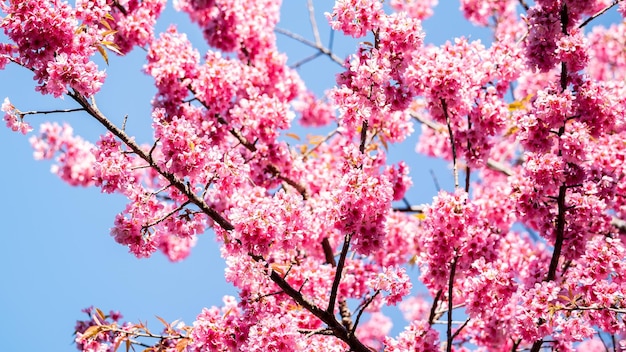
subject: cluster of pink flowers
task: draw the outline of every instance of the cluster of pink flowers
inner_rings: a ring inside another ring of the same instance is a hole
[[[137,45],[148,49],[144,71],[154,79],[157,92],[153,102],[153,144],[139,147],[123,130],[111,128],[94,145],[76,136],[68,125],[44,124],[31,142],[37,159],[57,159],[52,171],[72,186],[96,186],[106,193],[121,193],[129,199],[125,208],[116,216],[110,235],[141,259],[161,250],[171,261],[184,260],[202,233],[213,227],[227,266],[225,276],[238,290],[238,298],[225,296],[223,308],[202,309],[184,339],[188,351],[337,351],[371,349],[390,351],[438,351],[445,342],[453,351],[466,351],[473,345],[488,351],[529,349],[540,344],[565,352],[598,346],[596,336],[606,332],[626,340],[623,313],[626,306],[626,250],[622,224],[626,217],[626,104],[624,24],[585,33],[584,19],[613,4],[610,0],[536,0],[530,5],[515,0],[461,1],[461,12],[474,24],[494,27],[494,42],[488,46],[461,37],[439,46],[425,45],[420,19],[429,17],[438,0],[392,0],[389,5],[399,11],[388,15],[382,0],[337,0],[326,17],[332,29],[363,40],[336,78],[337,85],[318,100],[277,50],[274,31],[279,19],[279,1],[178,0],[175,5],[199,25],[212,49],[203,55],[173,25],[155,39],[154,27],[165,0],[78,0],[74,8],[60,1],[26,1],[0,2],[0,9],[8,14],[0,24],[12,44],[0,44],[0,69],[12,61],[33,71],[40,91],[59,97],[67,93],[101,121],[105,118],[86,108],[104,81],[104,74],[90,58],[106,49],[127,53]],[[416,151],[455,162],[454,173],[466,172],[465,187],[439,191],[430,204],[420,207],[393,202],[410,202],[410,163],[388,160],[388,143],[402,143],[413,131],[413,119],[424,122]],[[93,324],[118,324],[119,314],[113,312],[103,320],[78,323],[76,345],[81,350],[110,350],[138,326],[114,325],[123,331],[84,336]],[[303,127],[337,125],[336,133],[295,146],[281,139],[291,129],[297,111]],[[7,98],[2,106],[8,128],[25,134],[32,130],[25,117]],[[396,338],[389,336],[392,325],[383,308],[398,305],[409,324]],[[435,299],[411,295],[417,275]],[[172,339],[159,343],[167,351],[181,350]],[[443,323],[451,335],[445,340],[434,325]],[[350,327],[364,312],[370,321]]]
[[[180,106],[180,102],[186,98],[189,93],[188,88],[192,79],[196,77],[196,73],[199,60],[199,53],[193,48],[186,35],[178,33],[174,26],[170,26],[166,32],[161,34],[159,38],[153,41],[150,46],[147,56],[147,63],[144,67],[145,72],[154,78],[158,93],[153,102],[154,107],[161,107],[165,109],[170,118],[179,114]]]
[[[409,280],[409,277],[406,273],[404,268],[395,269],[391,268],[385,268],[374,278],[370,279],[367,283],[373,289],[387,292],[385,299],[385,305],[395,305],[402,300],[404,296],[406,296],[410,293],[412,286]]]
[[[5,13],[12,14],[3,20],[1,26],[7,35],[15,44],[14,52],[17,56],[17,62],[30,69],[34,72],[34,79],[38,81],[39,85],[36,89],[44,94],[51,94],[58,98],[72,89],[86,96],[90,96],[98,92],[106,76],[90,58],[96,53],[98,45],[103,41],[110,40],[111,34],[99,28],[85,24],[79,26],[78,18],[88,16],[81,10],[77,11],[66,3],[46,1],[14,1],[7,5],[3,3],[0,7]]]
[[[5,114],[4,119],[8,128],[15,132],[19,132],[25,135],[29,132],[32,131],[32,127],[27,122],[23,121],[24,117],[22,113],[9,101],[9,98],[5,98],[3,103],[1,109]]]
[[[420,138],[418,150],[429,154],[452,159],[448,128],[453,132],[455,148],[471,167],[484,165],[488,158],[494,145],[493,136],[500,134],[506,125],[508,111],[502,99],[509,84],[517,78],[522,67],[519,52],[497,43],[488,50],[479,42],[470,42],[462,38],[456,40],[454,44],[447,43],[440,47],[424,48],[420,55],[414,57],[413,64],[407,71],[408,82],[414,85],[414,90],[425,97],[428,111],[419,113],[425,115],[442,126],[441,130],[424,132]],[[464,74],[471,69],[472,75]],[[509,68],[501,71],[501,66]]]
[[[109,14],[114,18],[114,22],[110,27],[116,31],[114,41],[121,53],[125,54],[130,52],[135,46],[144,47],[152,42],[154,38],[154,28],[157,19],[165,7],[166,0],[125,0],[116,2],[117,6],[113,6],[113,10]]]
[[[331,91],[331,97],[335,105],[339,107],[339,122],[345,133],[352,134],[366,121],[373,130],[382,132],[382,137],[392,142],[402,142],[413,130],[408,123],[411,116],[400,112],[407,108],[412,98],[412,92],[404,77],[405,73],[411,62],[412,54],[421,47],[423,38],[419,21],[409,17],[404,13],[388,15],[373,15],[377,20],[371,24],[377,26],[369,29],[375,31],[374,43],[367,43],[360,47],[357,54],[346,60],[345,66],[346,71],[337,76],[338,87]],[[364,36],[364,31],[353,32],[353,36]],[[360,26],[365,25],[360,18],[356,23]],[[371,1],[373,8],[377,6],[378,1]]]
[[[403,11],[407,12],[409,16],[418,19],[423,20],[428,18],[433,15],[433,8],[438,5],[438,0],[391,0],[389,4],[393,8],[398,12]]]
[[[339,213],[336,223],[336,227],[345,233],[354,233],[354,248],[358,253],[369,254],[382,246],[386,231],[385,222],[389,206],[393,196],[392,186],[387,178],[382,175],[378,176],[367,175],[362,169],[357,167],[347,171],[336,191]]]
[[[51,171],[56,174],[62,179],[71,185],[76,186],[90,186],[94,184],[94,180],[95,172],[93,167],[95,162],[95,158],[92,152],[93,145],[87,141],[78,136],[74,136],[72,127],[67,124],[62,126],[56,123],[45,123],[40,126],[39,136],[32,136],[29,140],[34,150],[34,157],[39,160],[52,158],[58,154],[56,160],[57,164],[52,165]]]
[[[125,194],[132,192],[132,187],[136,182],[138,175],[135,175],[132,170],[133,161],[129,154],[123,152],[121,144],[111,133],[107,133],[97,142],[93,152],[95,159],[93,166],[95,171],[95,185],[101,188],[103,192],[108,193],[119,192]]]
[[[335,114],[330,104],[316,98],[314,94],[310,92],[305,92],[300,96],[300,100],[294,103],[294,109],[299,112],[301,115],[298,121],[301,125],[306,127],[311,126],[319,127],[328,125],[331,121],[335,120]]]
[[[112,331],[102,332],[98,333],[95,338],[86,338],[83,334],[92,326],[118,324],[123,317],[119,312],[110,311],[109,314],[102,317],[95,311],[93,307],[89,307],[81,311],[89,316],[89,320],[78,320],[75,326],[75,341],[78,349],[82,351],[114,351],[116,343],[117,343],[120,335]]]
[[[260,54],[272,50],[275,45],[275,37],[273,30],[279,20],[280,6],[280,1],[274,0],[267,0],[250,2],[243,0],[231,1],[227,0],[194,1],[180,0],[175,3],[177,9],[188,13],[192,21],[197,23],[203,31],[204,37],[210,45],[220,50],[231,52],[237,52],[242,59],[253,60]]]
[[[462,278],[465,273],[469,273],[473,262],[481,258],[489,262],[497,258],[497,249],[500,238],[498,229],[491,227],[488,220],[477,204],[467,198],[467,194],[459,190],[452,194],[441,191],[424,213],[426,219],[422,222],[423,232],[419,242],[423,251],[419,259],[423,266],[422,279],[426,285],[435,292],[448,286],[453,266],[457,274],[454,279]]]

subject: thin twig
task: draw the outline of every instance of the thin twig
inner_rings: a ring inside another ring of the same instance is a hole
[[[354,326],[353,326],[351,331],[351,335],[354,335],[360,321],[360,319],[362,315],[366,308],[370,305],[380,292],[380,290],[376,290],[376,292],[363,303],[362,307],[358,311]]]
[[[289,37],[302,43],[318,50],[328,57],[333,61],[343,67],[343,61],[329,49],[325,47],[316,45],[318,44],[312,42],[301,36],[284,29],[278,27],[274,30],[279,33]]]
[[[317,52],[291,65],[290,64],[290,68],[296,69],[305,64],[313,60],[322,55],[324,55],[320,52]]]
[[[455,337],[459,335],[458,334],[462,331],[462,329],[466,327],[470,320],[470,318],[469,318],[463,322],[461,326],[453,333],[452,338],[452,339],[457,338]]]
[[[81,111],[85,111],[85,109],[83,108],[75,108],[73,109],[60,109],[56,110],[38,111],[31,111],[21,112],[20,110],[19,114],[23,116],[29,115],[42,114],[63,113],[76,112]]]
[[[429,325],[433,325],[436,315],[436,309],[438,305],[442,292],[442,290],[438,290],[436,294],[433,301],[429,315],[429,320],[428,318]]]
[[[152,227],[162,222],[171,216],[180,211],[187,205],[191,202],[187,201],[186,201],[175,209],[161,217],[161,218],[154,221],[154,222],[144,225],[143,227],[147,228]]]
[[[319,31],[315,17],[315,13],[314,9],[313,2],[312,0],[307,0],[307,8],[309,13],[309,17],[312,28],[313,33],[315,40],[316,46],[321,47],[322,45],[321,40],[319,35]]]
[[[520,5],[524,8],[525,11],[528,11],[529,10],[529,6],[528,5],[525,1],[526,0],[519,0]]]
[[[323,140],[318,143],[313,147],[301,156],[304,158],[308,157],[311,153],[317,149],[320,145],[326,142],[333,136],[338,132],[338,129],[335,129],[329,133]]]
[[[515,173],[512,170],[502,163],[489,158],[487,161],[487,165],[490,169],[501,172],[507,176],[511,176]],[[445,131],[446,127],[434,121],[425,119],[415,114],[411,114],[411,117],[417,121],[436,131]]]
[[[446,352],[452,352],[452,341],[454,337],[452,334],[452,322],[453,322],[452,318],[453,306],[453,290],[455,273],[456,269],[457,259],[456,254],[452,261],[450,274],[448,286],[448,304],[447,327],[447,341]]]
[[[613,2],[606,7],[595,14],[588,18],[578,26],[578,28],[582,28],[584,27],[590,22],[600,16],[606,12],[614,6],[623,0],[614,0]]]
[[[430,169],[431,178],[432,178],[434,185],[436,189],[437,193],[439,193],[441,189],[440,185],[436,176],[433,169]]]

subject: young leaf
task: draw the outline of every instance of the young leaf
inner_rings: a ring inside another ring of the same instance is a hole
[[[96,47],[98,51],[103,58],[107,66],[108,66],[109,62],[108,61],[108,56],[105,49],[101,46],[100,45],[96,45]]]

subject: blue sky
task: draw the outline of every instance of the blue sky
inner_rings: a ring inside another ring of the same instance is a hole
[[[169,321],[181,319],[190,324],[202,308],[220,304],[223,294],[235,294],[234,290],[223,278],[223,266],[213,233],[203,234],[190,257],[182,263],[171,264],[159,253],[148,259],[138,260],[108,235],[115,215],[124,208],[125,199],[120,196],[103,194],[96,188],[72,188],[50,173],[51,162],[34,161],[27,138],[2,127],[0,131],[0,182],[4,190],[0,214],[2,247],[0,258],[0,339],[3,351],[74,351],[72,332],[76,320],[84,318],[80,310],[92,304],[104,310],[118,310],[130,321],[148,321],[150,327],[159,329],[154,316],[158,315]],[[150,135],[150,101],[155,91],[151,78],[141,72],[145,53],[136,49],[127,58],[111,57],[107,80],[101,93],[97,95],[99,107],[113,120],[119,122],[128,114],[127,130],[142,142],[147,142]],[[31,72],[10,65],[5,71],[0,71],[0,100],[7,96],[20,110],[45,110],[75,107],[70,99],[58,100],[35,92]],[[415,185],[408,198],[415,203],[427,203],[436,192],[429,170],[434,169],[443,188],[452,188],[451,175],[445,163],[420,157],[413,152],[417,137],[416,132],[404,146],[392,148],[390,160],[406,159],[411,166]],[[462,19],[456,1],[441,0],[433,18],[425,22],[426,41],[438,44],[462,35],[475,39],[487,39],[485,30],[479,30]],[[332,85],[339,67],[323,56],[301,68],[300,72],[310,88],[318,94]],[[77,133],[93,142],[105,130],[83,113],[29,116],[29,122],[37,129],[40,122],[51,120],[69,122]],[[286,0],[280,26],[312,39],[305,1]],[[189,24],[186,15],[174,12],[170,2],[158,25],[158,31],[163,31],[172,23],[176,23],[181,31],[186,32],[202,54],[207,48],[198,29]],[[291,64],[311,54],[312,50],[279,34],[279,49],[288,54]],[[334,47],[341,58],[355,49],[355,40],[344,40],[337,34]],[[318,1],[317,11],[322,40],[327,43],[328,27],[322,13],[332,9]],[[398,329],[405,325],[404,321],[398,321]],[[412,271],[411,275],[415,280],[418,272]],[[612,19],[617,17],[612,9]]]

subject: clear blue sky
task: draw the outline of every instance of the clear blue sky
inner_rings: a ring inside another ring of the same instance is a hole
[[[158,315],[169,321],[180,319],[190,324],[202,308],[220,304],[223,294],[235,294],[234,290],[223,278],[223,264],[212,232],[202,235],[190,257],[182,263],[171,264],[159,253],[148,259],[138,260],[108,235],[114,216],[124,208],[124,197],[101,194],[98,189],[72,188],[49,172],[51,163],[32,160],[32,151],[26,137],[12,132],[2,126],[0,130],[0,180],[4,196],[0,208],[2,251],[0,258],[0,338],[2,351],[74,351],[72,332],[76,320],[84,318],[81,309],[93,305],[107,311],[112,309],[121,311],[125,318],[134,322],[147,320],[151,328],[159,329],[154,316]],[[124,115],[129,115],[127,130],[143,143],[150,138],[150,100],[155,92],[151,78],[141,72],[145,53],[136,49],[126,58],[111,57],[107,80],[101,93],[97,95],[99,106],[112,120],[121,121]],[[8,69],[0,72],[0,100],[7,96],[21,110],[45,110],[75,107],[70,99],[56,100],[35,92],[31,72],[10,65]],[[406,159],[412,167],[412,176],[417,186],[408,194],[413,203],[429,202],[435,191],[429,170],[434,169],[443,188],[451,188],[451,177],[445,163],[419,157],[413,152],[417,137],[416,132],[405,145],[391,150],[391,161]],[[456,1],[441,0],[434,17],[425,23],[426,41],[438,44],[462,35],[475,39],[486,39],[484,30],[478,30],[462,19]],[[37,131],[39,122],[50,120],[70,122],[77,133],[92,141],[105,132],[103,128],[83,113],[29,116],[29,121]],[[332,86],[338,67],[323,56],[301,68],[300,72],[310,88],[319,93]],[[305,1],[285,0],[280,26],[312,39]],[[159,33],[174,22],[203,53],[207,48],[198,29],[189,24],[186,15],[175,12],[170,2],[158,25]],[[312,50],[279,34],[279,49],[288,54],[291,64],[311,54]],[[328,27],[322,13],[331,9],[328,1],[315,1],[323,42],[328,40]],[[341,57],[355,49],[355,41],[341,40],[341,35],[336,35],[335,48]],[[404,328],[405,321],[398,321],[398,328]],[[418,272],[412,271],[411,275],[415,280]],[[618,18],[612,9],[611,19]]]

